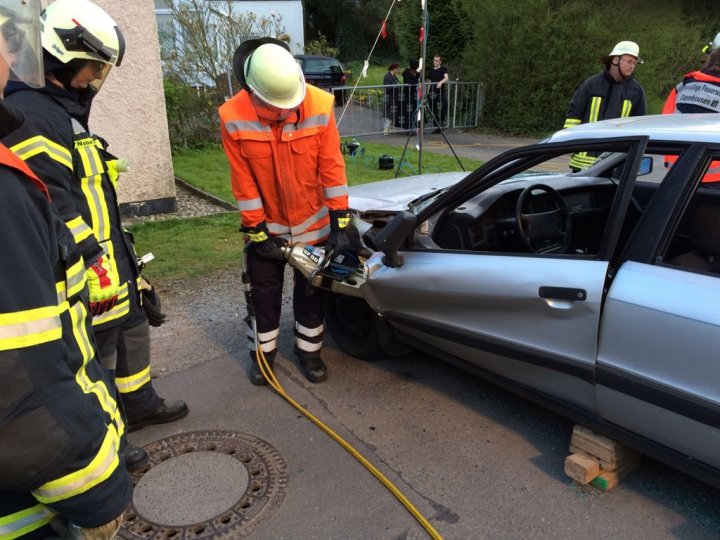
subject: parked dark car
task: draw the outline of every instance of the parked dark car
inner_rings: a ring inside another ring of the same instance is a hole
[[[541,143],[509,151],[470,173],[437,174],[352,186],[349,201],[366,244],[376,251],[351,280],[353,296],[327,293],[326,328],[344,352],[367,359],[406,352],[411,348],[431,353],[494,381],[640,451],[720,487],[720,189],[704,175],[720,161],[720,114],[649,116],[592,123],[560,131]],[[594,165],[575,174],[568,170],[568,158],[579,151],[598,158]],[[665,155],[678,158],[670,170],[662,166]]]
[[[336,58],[316,55],[296,55],[295,57],[301,66],[306,82],[329,92],[333,92],[335,96],[336,105],[340,106],[344,105],[345,99],[345,90],[340,88],[345,86],[347,78],[346,73],[342,65]]]

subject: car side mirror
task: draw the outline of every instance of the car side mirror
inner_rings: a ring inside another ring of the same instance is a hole
[[[653,169],[653,158],[650,156],[644,156],[641,161],[638,171],[638,176],[646,175],[651,173]]]
[[[402,265],[402,258],[398,255],[398,251],[408,237],[416,227],[417,219],[416,215],[407,211],[403,211],[395,216],[376,236],[376,244],[379,250],[384,253],[383,264],[394,269]]]

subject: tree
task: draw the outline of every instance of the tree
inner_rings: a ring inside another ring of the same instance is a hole
[[[160,32],[161,56],[166,75],[172,76],[178,80],[194,86],[211,86],[226,95],[233,95],[233,88],[236,84],[232,77],[232,59],[237,46],[244,41],[255,36],[274,36],[280,39],[288,40],[282,25],[282,16],[278,14],[273,17],[258,17],[254,12],[239,12],[232,0],[215,1],[209,0],[167,0],[167,7],[171,10],[173,30]]]

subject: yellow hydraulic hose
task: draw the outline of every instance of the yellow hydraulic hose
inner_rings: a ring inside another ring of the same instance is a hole
[[[297,410],[327,434],[348,452],[378,479],[405,507],[434,540],[443,540],[440,535],[427,520],[390,480],[383,475],[379,470],[338,434],[322,422],[288,395],[281,385],[268,364],[259,342],[256,337],[256,358],[261,372],[272,388]],[[257,336],[257,329],[254,327],[254,335]]]

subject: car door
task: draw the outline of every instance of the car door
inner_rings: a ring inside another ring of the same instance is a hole
[[[597,373],[599,410],[605,419],[698,461],[720,469],[720,298],[720,265],[715,261],[720,251],[720,193],[698,183],[711,157],[718,158],[720,151],[698,148],[683,155],[673,168],[655,198],[658,202],[648,209],[636,231],[637,237],[626,261],[620,267],[609,291],[601,326]],[[674,240],[686,236],[694,240],[697,247],[687,246],[688,253],[673,253]],[[708,208],[712,211],[700,217],[700,211]]]
[[[517,382],[593,409],[592,387],[603,287],[608,265],[607,261],[543,257],[530,257],[473,253],[409,251],[403,253],[404,264],[397,268],[382,267],[373,273],[364,290],[367,302],[394,326],[416,340],[416,349],[425,350],[418,342]]]
[[[611,220],[607,227],[604,256],[594,257],[430,250],[402,250],[400,265],[370,264],[372,272],[362,292],[370,306],[402,332],[412,337],[417,348],[448,354],[513,381],[591,410],[595,409],[594,378],[599,324],[610,251],[619,231],[628,197],[620,195],[621,189],[616,197]],[[460,204],[468,197],[539,162],[573,150],[573,145],[536,145],[530,149],[511,152],[479,169],[418,215],[419,223],[449,205]],[[630,186],[634,180],[645,142],[644,138],[629,138],[613,148],[627,151],[629,166],[625,168],[620,185]],[[586,140],[578,146],[585,149]]]

